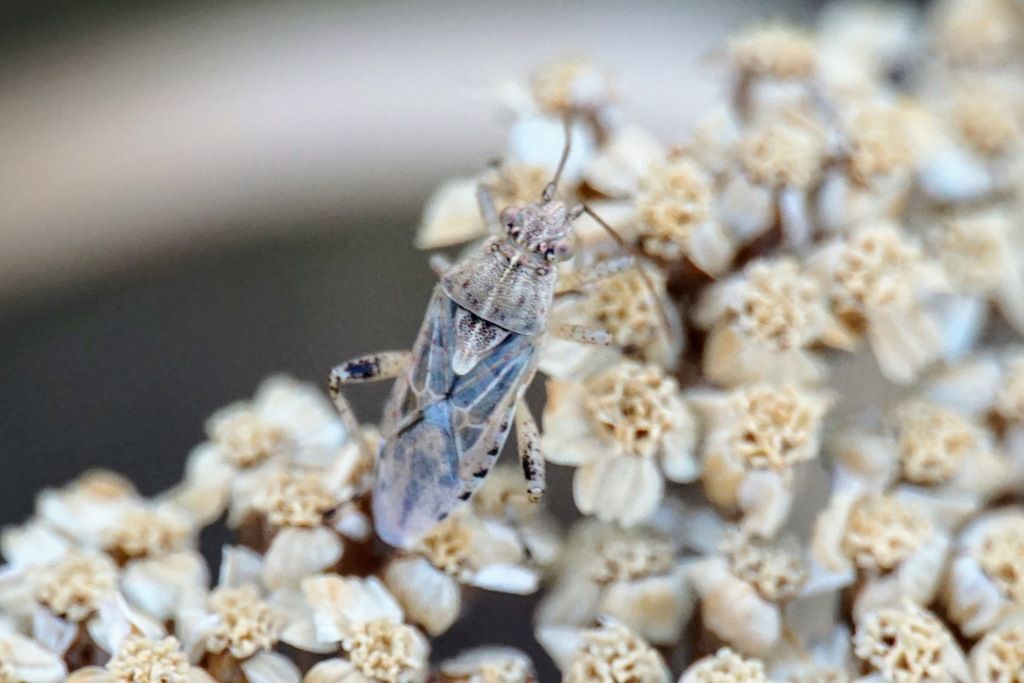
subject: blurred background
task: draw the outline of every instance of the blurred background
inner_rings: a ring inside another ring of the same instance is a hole
[[[0,522],[11,523],[30,515],[35,492],[97,465],[122,471],[149,494],[178,481],[187,451],[203,438],[203,421],[215,408],[251,394],[262,377],[279,370],[320,383],[333,363],[360,352],[410,346],[434,281],[424,255],[411,247],[420,208],[432,189],[446,178],[477,171],[504,148],[504,125],[489,94],[501,80],[525,79],[538,63],[563,55],[588,55],[618,74],[624,114],[668,141],[680,139],[725,86],[712,54],[731,30],[758,19],[781,17],[810,22],[818,3],[795,0],[663,0],[641,3],[523,1],[504,5],[481,2],[219,3],[42,0],[3,5],[0,14]],[[529,605],[515,598],[491,595],[438,645],[443,655],[494,620],[492,607],[510,621],[528,624]],[[375,421],[387,386],[372,386],[351,393],[361,417]],[[492,639],[526,645],[528,634],[508,635],[491,627]]]

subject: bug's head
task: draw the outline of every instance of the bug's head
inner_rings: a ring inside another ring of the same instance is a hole
[[[509,238],[525,250],[553,263],[566,260],[572,256],[574,239],[571,223],[573,216],[562,201],[548,201],[540,203],[523,206],[509,206],[502,210],[501,219]]]

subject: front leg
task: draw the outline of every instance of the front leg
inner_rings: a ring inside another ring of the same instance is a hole
[[[350,360],[335,367],[330,372],[328,385],[330,396],[347,430],[353,435],[359,435],[358,423],[353,410],[341,392],[342,385],[393,379],[402,373],[408,366],[411,356],[410,351],[387,351]]]
[[[540,501],[545,489],[545,463],[540,447],[540,434],[536,423],[529,408],[521,397],[517,402],[515,417],[517,440],[517,445],[520,461],[527,484],[527,495],[532,502]]]

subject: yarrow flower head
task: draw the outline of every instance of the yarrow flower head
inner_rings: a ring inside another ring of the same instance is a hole
[[[213,653],[228,652],[237,659],[249,658],[258,651],[272,649],[277,643],[284,624],[283,617],[264,601],[255,587],[251,585],[244,586],[219,588],[210,595],[209,607],[215,618],[215,624],[206,637],[206,650]]]
[[[544,415],[543,450],[551,462],[578,466],[574,481],[574,497],[580,510],[604,520],[616,520],[625,525],[636,524],[651,514],[661,499],[665,476],[674,481],[691,481],[698,475],[693,451],[696,440],[696,421],[680,394],[677,382],[655,366],[625,361],[582,382],[549,381],[548,402]]]
[[[620,623],[608,620],[596,628],[581,629],[568,627],[542,626],[538,629],[537,638],[553,657],[562,672],[563,680],[567,683],[617,683],[621,681],[632,681],[638,683],[668,683],[669,672],[660,654],[635,633]]]
[[[73,622],[85,621],[98,610],[102,602],[116,592],[118,576],[117,568],[113,561],[103,554],[75,553],[40,571],[35,580],[35,599],[55,614]]]
[[[880,609],[869,614],[858,625],[853,641],[856,656],[888,680],[915,683],[968,680],[962,654],[944,625],[934,614],[908,603],[899,606]]]
[[[785,79],[802,79],[810,77],[814,72],[816,61],[816,51],[813,38],[810,34],[797,28],[781,24],[764,24],[751,27],[741,32],[729,41],[727,48],[728,57],[735,70],[757,76]]]
[[[788,381],[808,382],[820,377],[821,368],[810,349],[825,332],[829,312],[819,283],[794,260],[784,258],[775,261],[759,260],[753,262],[739,275],[709,288],[699,302],[694,314],[696,323],[711,333],[705,347],[703,367],[706,374],[717,383],[728,386],[763,380],[784,379]]]
[[[627,530],[591,519],[579,522],[570,533],[556,579],[539,606],[536,619],[539,624],[587,626],[601,615],[610,616],[632,629],[649,642],[656,644],[669,644],[677,641],[692,611],[693,601],[686,577],[686,567],[681,548],[665,528],[672,525],[675,515],[667,502],[656,514],[651,525]]]
[[[331,665],[357,676],[352,680],[383,681],[387,683],[414,683],[425,680],[428,674],[429,647],[425,638],[417,629],[404,623],[404,615],[397,601],[377,579],[346,578],[330,575],[323,575],[308,578],[303,582],[302,589],[313,612],[317,636],[323,642],[338,642],[346,657],[346,663]]]
[[[767,683],[768,680],[763,662],[757,659],[744,657],[729,648],[721,648],[715,653],[699,660],[690,666],[683,675],[679,683]]]

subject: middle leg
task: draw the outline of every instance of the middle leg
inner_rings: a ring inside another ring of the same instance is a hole
[[[527,484],[527,495],[532,502],[540,501],[546,487],[545,480],[545,464],[540,447],[540,432],[529,408],[521,397],[517,402],[515,416],[517,443],[520,461]]]

